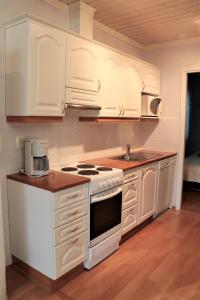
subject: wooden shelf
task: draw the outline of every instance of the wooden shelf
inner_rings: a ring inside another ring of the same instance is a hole
[[[7,116],[6,118],[7,122],[27,123],[50,123],[61,122],[63,121],[63,117],[55,116]]]
[[[150,117],[126,118],[122,118],[112,117],[114,118],[108,117],[79,117],[79,121],[82,122],[88,122],[105,123],[128,123],[138,121],[159,121],[159,118],[155,117]]]
[[[122,118],[112,117],[114,118],[108,117],[79,117],[79,121],[84,122],[88,122],[105,123],[129,123],[134,121],[138,121],[141,119],[139,118]]]

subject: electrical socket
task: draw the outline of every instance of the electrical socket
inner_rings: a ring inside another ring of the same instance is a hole
[[[19,149],[24,147],[24,137],[22,136],[16,136],[16,148]]]

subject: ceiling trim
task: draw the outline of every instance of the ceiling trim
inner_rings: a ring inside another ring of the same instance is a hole
[[[143,45],[135,41],[121,33],[102,23],[94,19],[94,27],[95,27],[105,32],[110,34],[118,39],[123,41],[129,44],[130,45],[140,49],[143,49],[144,47]]]
[[[191,38],[185,39],[177,40],[166,42],[154,44],[149,45],[145,46],[144,44],[143,49],[144,50],[146,51],[155,49],[171,47],[184,45],[197,43],[200,42],[200,37],[193,37],[195,38]]]

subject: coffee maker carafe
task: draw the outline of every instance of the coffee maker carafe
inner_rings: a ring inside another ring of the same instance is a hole
[[[48,142],[47,140],[37,139],[28,138],[24,140],[25,146],[25,174],[29,175],[30,176],[43,176],[49,174],[49,161],[47,156],[48,154]]]

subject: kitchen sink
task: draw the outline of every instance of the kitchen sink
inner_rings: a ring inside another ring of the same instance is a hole
[[[153,152],[141,151],[137,151],[129,154],[117,156],[116,157],[112,157],[112,159],[127,161],[134,162],[142,162],[148,160],[154,159],[160,156],[160,154],[152,153]]]

